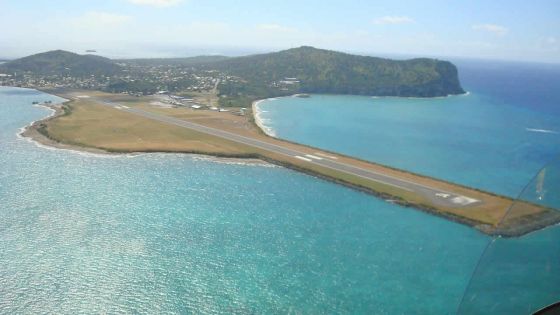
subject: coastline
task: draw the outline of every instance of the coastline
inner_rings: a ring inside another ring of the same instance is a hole
[[[105,156],[120,156],[128,154],[162,153],[187,154],[201,156],[205,159],[214,159],[230,164],[249,164],[253,161],[259,164],[277,165],[363,192],[382,199],[388,202],[406,207],[410,207],[474,228],[487,235],[501,235],[505,237],[517,237],[559,223],[560,219],[548,210],[533,217],[538,218],[537,222],[517,221],[502,227],[497,227],[487,223],[452,213],[444,212],[432,205],[421,202],[407,200],[393,194],[381,191],[358,182],[330,174],[326,174],[312,168],[304,167],[297,163],[252,153],[244,154],[218,154],[210,152],[190,151],[166,151],[162,150],[146,151],[109,150],[78,144],[70,144],[62,143],[50,138],[39,131],[41,126],[50,120],[65,115],[63,105],[73,100],[67,100],[61,103],[50,105],[54,111],[50,115],[27,126],[21,136],[30,138],[37,144],[47,147],[91,154],[101,154]],[[507,198],[468,187],[464,188],[500,198]],[[380,165],[380,166],[422,177],[429,178],[424,176]],[[59,96],[51,91],[42,91],[42,92]],[[258,107],[258,101],[254,101],[253,106]],[[256,116],[253,122],[258,126]],[[455,186],[462,187],[453,183],[447,183]],[[336,155],[344,156],[337,153],[331,152]],[[441,182],[445,181],[434,179]]]
[[[259,106],[262,102],[274,100],[281,98],[298,97],[301,95],[307,95],[307,97],[312,97],[314,94],[306,94],[298,93],[298,94],[276,97],[272,97],[253,101],[251,105],[254,121],[258,128],[265,134],[270,137],[279,139],[277,136],[275,131],[270,127],[266,126],[263,119],[261,115],[263,111],[261,110]],[[413,97],[391,96],[379,96],[357,95],[355,96],[367,97],[373,99],[416,99],[420,100],[427,99],[442,99],[452,97],[465,97],[471,95],[471,91],[465,91],[465,93],[459,94],[449,94],[445,96],[421,97]],[[285,142],[287,140],[281,139]],[[321,95],[320,93],[315,95]],[[329,95],[328,93],[323,95]]]
[[[456,94],[450,94],[443,96],[436,96],[424,97],[404,96],[369,96],[370,98],[377,99],[388,99],[386,98],[393,99],[401,99],[399,98],[406,99],[416,99],[420,100],[425,99],[429,100],[432,99],[443,99],[453,97],[461,97],[468,96],[472,93],[469,91],[465,91],[464,93]]]
[[[87,153],[99,155],[111,155],[115,154],[105,150],[62,143],[48,137],[40,132],[40,128],[46,123],[51,120],[65,115],[63,108],[64,104],[72,101],[66,100],[60,103],[52,104],[37,104],[34,106],[45,108],[50,110],[50,114],[44,118],[33,121],[26,126],[21,128],[17,135],[19,137],[25,140],[29,141],[42,148],[51,149],[56,149],[76,152],[79,153]]]

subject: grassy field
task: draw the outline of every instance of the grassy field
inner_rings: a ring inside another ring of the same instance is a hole
[[[163,123],[112,108],[100,105],[85,98],[74,98],[75,100],[64,105],[71,109],[70,113],[47,121],[43,131],[49,138],[61,143],[83,147],[95,148],[113,152],[186,152],[228,157],[255,157],[362,190],[399,204],[413,207],[463,223],[476,227],[488,233],[501,221],[512,203],[511,199],[422,176],[338,155],[339,160],[357,166],[395,176],[481,200],[481,204],[465,207],[454,208],[438,206],[424,196],[360,177],[302,161],[291,156],[286,156],[231,141],[218,137]],[[317,153],[317,149],[270,138],[264,135],[249,121],[249,117],[211,111],[197,111],[186,108],[162,108],[149,105],[149,100],[129,96],[104,94],[103,97],[127,105],[189,121],[270,142],[311,154]],[[512,226],[527,222],[526,218],[545,213],[546,209],[526,203],[523,207],[517,207],[503,224]],[[73,95],[62,95],[69,98]]]
[[[100,105],[86,100],[80,100],[71,105],[72,111],[71,115],[62,116],[47,123],[46,130],[49,136],[63,143],[97,148],[115,152],[163,151],[168,152],[194,152],[229,156],[244,155],[250,152],[250,148],[240,144],[186,129],[161,123]]]

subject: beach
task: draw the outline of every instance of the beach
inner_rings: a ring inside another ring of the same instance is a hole
[[[260,104],[265,101],[271,99],[266,99],[264,100],[259,100],[252,102],[252,110],[255,124],[259,127],[262,132],[271,137],[276,137],[276,135],[273,129],[269,127],[268,127],[264,124],[262,116],[261,116],[263,112],[262,111],[259,107],[259,103]]]

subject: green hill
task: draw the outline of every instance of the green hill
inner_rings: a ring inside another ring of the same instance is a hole
[[[101,75],[110,76],[121,72],[122,68],[114,63],[111,59],[93,55],[81,55],[66,51],[60,50],[56,50],[37,54],[14,60],[0,65],[0,71],[7,72],[27,72],[39,75],[67,75],[79,77],[94,75]]]
[[[457,69],[452,63],[435,59],[421,58],[401,61],[381,58],[354,55],[304,46],[279,52],[232,58],[208,64],[207,68],[214,68],[246,80],[248,84],[221,84],[220,89],[221,93],[227,95],[267,96],[294,93],[323,93],[389,96],[424,97],[444,96],[464,93],[459,81]]]
[[[303,46],[278,52],[240,57],[210,56],[202,56],[186,58],[113,60],[95,55],[82,55],[60,50],[37,54],[0,64],[0,73],[33,74],[37,76],[69,76],[76,77],[105,76],[110,77],[109,89],[117,91],[142,91],[146,93],[164,88],[177,91],[195,84],[200,84],[195,77],[209,75],[203,70],[217,70],[216,77],[226,74],[228,78],[221,78],[218,88],[221,97],[220,102],[223,106],[234,105],[245,106],[255,99],[299,93],[319,93],[388,96],[423,97],[445,96],[464,93],[458,78],[457,68],[451,62],[425,58],[405,60],[397,60],[355,55]],[[104,77],[93,86],[101,88],[108,84]],[[183,72],[186,68],[192,76],[186,76]],[[155,65],[157,69],[150,69]]]

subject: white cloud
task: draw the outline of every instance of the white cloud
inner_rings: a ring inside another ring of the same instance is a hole
[[[88,11],[84,15],[72,18],[70,21],[73,26],[82,29],[86,28],[93,29],[108,29],[124,25],[131,21],[132,17],[125,15],[116,14],[112,13],[95,11]]]
[[[167,7],[174,6],[182,2],[184,0],[126,0],[129,2],[133,4],[140,5],[152,6],[157,7]]]
[[[373,21],[374,24],[382,25],[387,24],[403,24],[412,23],[415,21],[411,18],[406,16],[384,16],[379,18],[378,18]]]
[[[475,30],[479,31],[484,31],[492,33],[499,36],[503,36],[505,35],[509,32],[508,28],[505,27],[500,25],[492,24],[478,24],[476,25],[472,25],[472,29]]]

